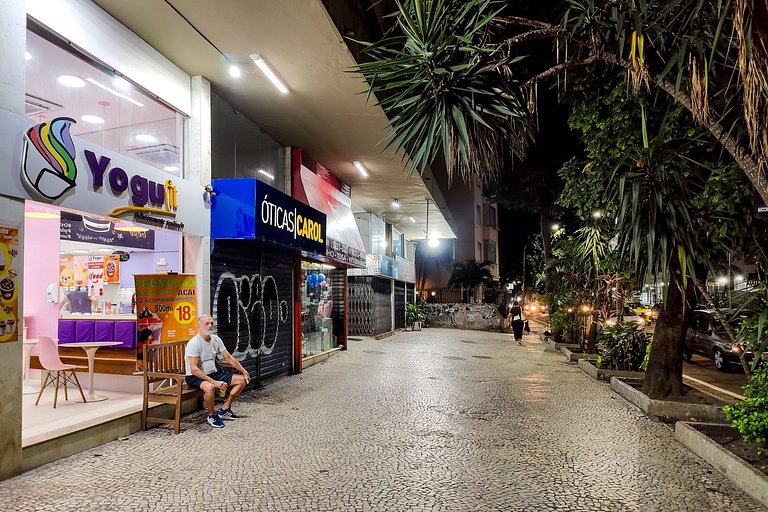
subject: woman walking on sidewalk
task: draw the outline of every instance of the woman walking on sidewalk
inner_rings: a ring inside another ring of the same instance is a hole
[[[518,301],[514,301],[511,309],[509,314],[514,335],[515,341],[516,339],[518,345],[522,345],[523,329],[525,320],[522,308],[520,306]]]

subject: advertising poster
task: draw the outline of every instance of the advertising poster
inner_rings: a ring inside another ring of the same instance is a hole
[[[190,340],[197,332],[197,316],[196,275],[192,274],[134,274],[136,295],[138,358],[142,358],[143,344],[147,344]]]
[[[60,256],[60,270],[59,272],[60,286],[65,287],[69,287],[74,286],[74,258],[71,256]]]
[[[114,254],[104,256],[104,276],[103,283],[120,283],[120,256],[115,254]]]
[[[11,342],[18,341],[18,331],[20,327],[18,303],[18,273],[15,266],[15,261],[18,256],[19,240],[19,230],[15,228],[0,227],[0,342]]]
[[[99,298],[103,296],[104,272],[105,274],[103,256],[88,256],[87,266],[88,296]]]

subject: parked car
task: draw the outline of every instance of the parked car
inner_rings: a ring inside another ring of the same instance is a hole
[[[625,305],[632,310],[639,316],[644,317],[649,324],[652,319],[652,310],[651,306],[645,305],[638,301],[630,301],[625,303]]]
[[[690,361],[693,354],[698,354],[712,359],[716,368],[721,371],[727,371],[731,365],[741,365],[739,356],[744,348],[738,344],[732,344],[721,322],[716,318],[714,310],[697,310],[693,312],[690,326],[687,331],[683,351],[683,356],[686,361]],[[753,356],[753,352],[746,352],[746,356],[749,361]],[[733,310],[721,310],[727,317]],[[739,326],[732,323],[732,327],[736,330]]]
[[[632,309],[627,306],[623,308],[622,321],[624,323],[635,323],[642,327],[644,327],[650,323],[650,320],[635,313]],[[606,318],[604,311],[598,312],[598,318],[599,322],[597,328],[599,333],[603,327],[615,326],[619,321],[619,310],[612,310]]]

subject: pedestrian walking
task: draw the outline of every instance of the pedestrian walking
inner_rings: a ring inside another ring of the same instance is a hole
[[[513,302],[513,303],[508,316],[513,330],[514,337],[518,345],[522,345],[524,322],[527,320],[517,300]]]

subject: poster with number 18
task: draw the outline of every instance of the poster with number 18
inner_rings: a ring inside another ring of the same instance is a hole
[[[136,296],[138,355],[141,359],[144,344],[148,344],[190,340],[197,332],[197,305],[196,274],[134,274]]]

